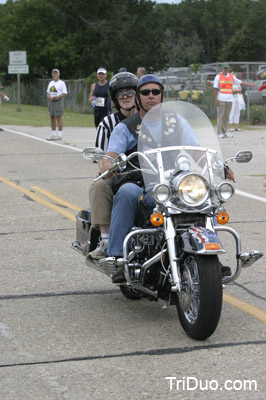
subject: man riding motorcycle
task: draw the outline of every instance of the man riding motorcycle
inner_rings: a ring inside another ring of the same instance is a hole
[[[146,136],[147,130],[143,135],[141,126],[142,120],[148,111],[163,101],[163,93],[164,89],[160,80],[155,75],[145,75],[139,80],[136,95],[140,112],[126,119],[114,129],[111,137],[106,155],[115,158],[122,153],[128,154],[133,153],[136,149],[138,141],[138,135]],[[132,173],[118,178],[114,188],[115,193],[112,212],[110,232],[108,248],[108,256],[115,257],[121,257],[123,253],[123,243],[124,239],[133,226],[136,213],[138,208],[139,198],[143,191],[143,181],[141,176],[137,173]],[[160,129],[163,124],[173,126],[169,128],[161,138],[161,145],[167,144],[167,135],[172,134],[177,134],[177,145],[188,145],[197,146],[198,142],[190,126],[183,118],[171,116],[163,116],[164,120],[160,119]],[[122,283],[125,279],[124,274],[122,270],[117,270],[117,273],[113,275],[112,279],[113,283]],[[147,135],[147,146],[151,140],[155,140],[156,132],[162,131],[156,126],[157,122],[151,129],[151,135]],[[105,160],[100,171],[102,173],[110,168],[112,162]],[[182,131],[186,133],[182,137],[178,137],[178,124],[182,125]]]

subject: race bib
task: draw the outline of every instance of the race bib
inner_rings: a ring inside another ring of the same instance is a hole
[[[95,106],[102,107],[106,106],[105,105],[105,98],[99,97],[97,97],[95,101]]]

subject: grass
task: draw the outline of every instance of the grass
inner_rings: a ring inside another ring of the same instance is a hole
[[[45,107],[21,104],[21,112],[17,112],[17,104],[2,103],[0,107],[0,125],[22,125],[41,127],[50,126],[50,119],[48,109]],[[94,127],[94,120],[92,114],[87,114],[77,113],[65,110],[64,112],[63,121],[65,127]]]

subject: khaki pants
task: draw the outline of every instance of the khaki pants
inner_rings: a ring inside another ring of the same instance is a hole
[[[219,100],[220,104],[217,108],[217,135],[221,134],[222,133],[228,132],[229,126],[229,118],[232,106],[232,102],[228,102],[220,101]]]
[[[101,225],[110,225],[111,220],[111,216],[113,201],[113,192],[112,188],[113,178],[104,180],[102,179],[96,182],[92,183],[89,189],[89,194],[91,214],[91,221],[94,229]]]

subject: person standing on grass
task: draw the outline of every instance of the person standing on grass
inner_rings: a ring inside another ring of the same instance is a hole
[[[63,114],[64,100],[63,100],[67,95],[67,90],[65,82],[59,79],[60,75],[60,71],[57,69],[53,69],[52,74],[53,80],[48,84],[47,93],[47,97],[49,101],[48,107],[50,115],[51,123],[52,135],[46,140],[62,140],[63,130],[63,123],[62,118]],[[58,135],[56,128],[56,120],[58,127]]]

